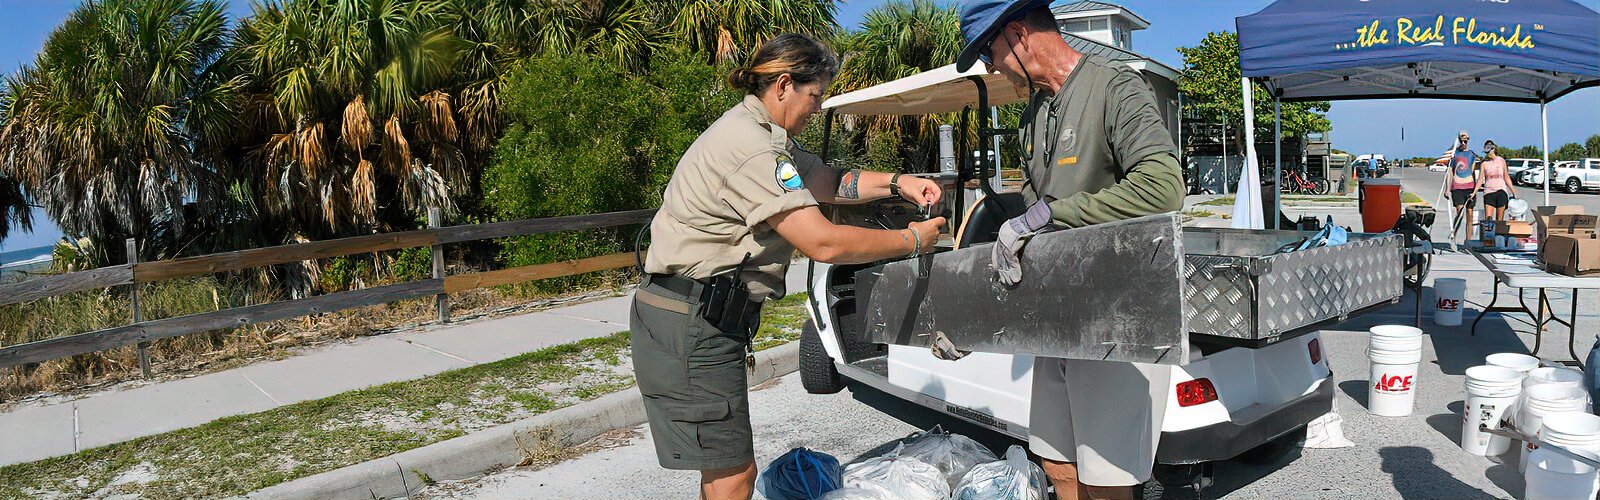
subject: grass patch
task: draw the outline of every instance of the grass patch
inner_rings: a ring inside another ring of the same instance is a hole
[[[1235,202],[1235,198],[1232,196],[1226,196],[1199,203],[1198,205],[1211,206],[1232,206]]]
[[[83,451],[78,454],[0,468],[0,498],[137,496],[143,498],[193,498],[237,495],[278,483],[393,454],[584,401],[632,385],[631,372],[622,360],[628,349],[628,334],[623,333],[551,347],[496,362],[455,370],[416,380],[392,383],[256,413],[220,419],[204,425]],[[150,471],[137,481],[126,480],[132,470]]]
[[[1415,204],[1426,203],[1423,199],[1415,193],[1402,191],[1402,202],[1408,204]]]
[[[804,324],[809,318],[806,304],[808,292],[795,292],[765,305],[762,312],[762,322],[753,340],[756,351],[763,350],[797,340]]]
[[[142,498],[189,498],[239,495],[268,486],[386,456],[603,396],[632,386],[627,331],[608,336],[551,347],[495,362],[449,371],[421,379],[387,384],[252,414],[224,418],[200,426],[87,450],[76,454],[0,468],[0,498],[136,496]],[[767,304],[754,342],[758,351],[796,340],[807,316],[805,293],[795,293]]]
[[[1182,215],[1195,218],[1202,218],[1211,217],[1215,215],[1214,213],[1207,210],[1197,209],[1187,209],[1182,212]]]

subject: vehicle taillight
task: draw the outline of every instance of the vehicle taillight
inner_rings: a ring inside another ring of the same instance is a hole
[[[1218,396],[1212,382],[1206,378],[1200,378],[1180,383],[1176,387],[1177,399],[1180,407],[1188,407],[1218,400]]]
[[[1318,364],[1322,359],[1322,352],[1320,348],[1320,339],[1312,339],[1308,345],[1309,356],[1312,364]]]

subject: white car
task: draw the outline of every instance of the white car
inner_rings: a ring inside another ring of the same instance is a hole
[[[1428,169],[1431,172],[1443,172],[1448,171],[1448,167],[1443,163],[1434,163],[1429,166]]]
[[[1568,193],[1577,193],[1586,189],[1592,190],[1600,189],[1600,158],[1589,158],[1578,161],[1556,162],[1551,182],[1552,189],[1558,187]],[[1543,183],[1542,177],[1534,182]]]
[[[1545,176],[1555,171],[1556,175],[1551,176],[1551,187],[1557,189],[1563,189],[1562,180],[1565,178],[1561,176],[1560,172],[1565,170],[1570,172],[1570,168],[1577,163],[1573,161],[1555,161],[1550,167],[1543,169],[1536,169],[1527,171],[1522,177],[1527,185],[1542,188],[1545,182]]]
[[[1536,168],[1543,165],[1543,159],[1511,158],[1513,159],[1506,159],[1508,177],[1515,180],[1521,172]]]

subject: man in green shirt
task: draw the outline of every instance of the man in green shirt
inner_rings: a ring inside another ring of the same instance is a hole
[[[1023,117],[1022,146],[1028,180],[1023,193],[1031,205],[1024,214],[1004,223],[993,251],[997,278],[1010,285],[1024,279],[1018,257],[1029,237],[1051,227],[1078,227],[1179,210],[1186,190],[1173,141],[1155,105],[1154,93],[1137,70],[1079,53],[1065,43],[1045,0],[980,0],[963,3],[960,26],[967,43],[957,61],[957,70],[964,70],[981,58],[1019,87],[1029,87],[1033,93]],[[1130,498],[1136,487],[1149,479],[1170,384],[1170,367],[1156,365],[1036,358],[1030,416],[1030,448],[1041,457],[1060,498]]]

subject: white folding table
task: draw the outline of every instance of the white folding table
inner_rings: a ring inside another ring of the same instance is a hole
[[[1487,313],[1526,313],[1535,323],[1535,345],[1532,352],[1538,354],[1545,326],[1553,321],[1569,328],[1568,350],[1572,358],[1571,364],[1583,366],[1575,347],[1578,290],[1600,290],[1600,277],[1575,277],[1543,271],[1534,259],[1532,252],[1498,252],[1470,246],[1464,249],[1490,270],[1494,277],[1494,292],[1490,304],[1482,310],[1473,323],[1471,333],[1475,336],[1478,323]],[[1568,320],[1562,320],[1552,311],[1545,317],[1548,301],[1547,289],[1569,289],[1571,293],[1571,309]],[[1518,305],[1496,307],[1499,297],[1499,289],[1502,284],[1509,287],[1518,289]],[[1524,289],[1538,289],[1538,310],[1528,308],[1523,293]]]

